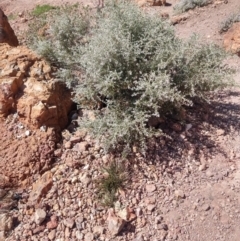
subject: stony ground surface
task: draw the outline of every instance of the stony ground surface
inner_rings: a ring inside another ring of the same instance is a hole
[[[82,130],[72,134],[73,124],[62,133],[63,139],[61,144],[55,144],[54,160],[46,173],[39,173],[28,180],[37,182],[33,185],[24,183],[17,189],[7,189],[8,178],[2,175],[2,187],[0,191],[0,222],[15,228],[9,228],[8,238],[1,239],[14,241],[33,240],[54,240],[58,241],[77,240],[115,240],[154,241],[169,240],[192,241],[239,241],[240,203],[240,91],[237,87],[231,90],[223,91],[215,96],[210,105],[196,107],[198,111],[187,109],[185,123],[172,124],[166,130],[173,139],[161,138],[155,141],[147,156],[138,153],[126,162],[130,174],[130,180],[125,189],[119,193],[119,201],[115,206],[115,214],[109,209],[102,206],[97,198],[96,182],[102,175],[101,167],[107,165],[113,157],[105,155],[101,147]],[[29,169],[27,161],[19,162],[20,157],[26,158],[36,151],[38,144],[36,140],[43,137],[37,133],[22,139],[17,138],[18,133],[25,133],[25,129],[18,120],[14,121],[0,121],[0,166],[13,175],[19,175],[26,171],[28,176],[38,163],[34,163]],[[219,25],[225,16],[229,15],[238,8],[240,4],[238,0],[229,0],[227,4],[221,3],[189,12],[187,19],[176,26],[177,33],[182,37],[187,37],[194,31],[198,32],[205,40],[209,39],[221,44],[222,36],[218,34]],[[2,4],[8,13],[17,13],[33,7],[33,1],[21,0],[22,5],[15,2],[4,0]],[[169,1],[172,6],[151,8],[149,11],[167,12],[172,16],[172,8],[177,1]],[[239,58],[235,57],[228,63],[237,68],[236,81],[240,79],[240,65]],[[19,30],[25,27],[24,23],[19,16],[13,23]],[[50,1],[59,4],[63,1]],[[13,220],[9,218],[9,214],[13,216]],[[119,232],[117,237],[112,236]],[[2,234],[0,230],[0,241]]]

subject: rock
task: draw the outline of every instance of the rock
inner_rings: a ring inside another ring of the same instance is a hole
[[[57,228],[58,224],[57,217],[58,216],[52,215],[49,222],[47,224],[47,228],[49,229],[53,229]]]
[[[211,210],[210,209],[211,207],[209,206],[211,205],[205,204],[202,206],[202,210],[205,211]]]
[[[55,230],[51,230],[48,235],[48,237],[50,240],[54,240],[56,235],[56,231]]]
[[[66,227],[73,228],[74,224],[75,226],[75,221],[73,219],[69,218],[68,218],[63,221],[63,222]]]
[[[94,240],[94,236],[93,233],[88,232],[88,233],[85,234],[84,240],[87,241],[93,241]]]
[[[70,142],[73,144],[80,142],[82,139],[83,138],[78,136],[74,136],[70,138]]]
[[[32,131],[29,130],[25,131],[25,136],[30,136],[31,132]]]
[[[156,186],[153,184],[147,184],[146,187],[146,191],[150,193],[155,191],[156,190]]]
[[[40,201],[42,197],[46,195],[47,193],[51,188],[53,184],[52,174],[49,170],[48,172],[44,173],[42,177],[33,184],[33,188],[30,194],[28,202],[34,205]]]
[[[154,204],[150,204],[148,205],[147,206],[147,210],[151,212],[155,209],[155,205]]]
[[[128,222],[132,222],[132,221],[137,219],[137,218],[136,214],[131,212],[129,217]]]
[[[70,112],[72,105],[71,94],[64,83],[59,80],[52,78],[52,71],[50,66],[43,60],[33,52],[24,46],[12,47],[6,44],[0,44],[0,116],[6,116],[11,112],[18,112],[20,119],[30,127],[39,129],[41,126],[54,127],[63,129],[68,123],[68,113]]]
[[[73,144],[69,141],[65,143],[64,146],[65,149],[71,149],[72,145]]]
[[[156,200],[157,199],[153,196],[149,196],[151,197],[146,197],[145,200],[145,204],[155,204]]]
[[[84,220],[83,216],[78,216],[80,217],[77,217],[75,221],[76,223],[76,228],[79,230],[81,230],[83,222],[84,222]]]
[[[54,151],[54,155],[55,157],[59,157],[59,159],[62,155],[62,149],[58,149]]]
[[[91,181],[90,177],[88,173],[85,173],[81,174],[79,178],[82,183],[87,186],[88,186],[88,185]]]
[[[66,239],[67,238],[69,238],[71,234],[70,235],[70,230],[67,226],[65,229],[64,235]],[[68,240],[69,239],[67,239],[67,240]]]
[[[108,217],[107,219],[108,225],[108,229],[112,236],[115,236],[119,234],[123,228],[125,224],[125,221],[123,219],[119,218],[114,214],[113,209],[110,209],[108,213]]]
[[[130,220],[129,219],[130,215],[129,209],[127,207],[122,209],[117,212],[117,216],[126,221]]]
[[[221,136],[225,134],[225,131],[222,129],[217,129],[216,134],[218,135],[216,136]],[[240,35],[239,36],[240,38]],[[240,45],[239,44],[239,46],[240,46]]]
[[[205,163],[201,164],[199,167],[199,171],[203,171],[206,170],[207,167]]]
[[[46,226],[41,225],[43,226],[39,226],[34,229],[33,229],[32,233],[34,234],[37,234],[43,231],[44,231],[45,227]]]
[[[110,155],[107,154],[107,155],[102,156],[103,163],[105,164],[109,163],[110,159]]]
[[[35,78],[30,78],[25,82],[26,87],[23,94],[24,98],[19,98],[17,106],[17,110],[21,116],[25,116],[26,118],[25,122],[30,125],[34,127],[39,128],[44,125],[48,127],[59,127],[62,129],[67,125],[68,119],[67,115],[71,107],[72,103],[69,93],[65,85],[56,80],[52,80],[47,82],[39,81],[36,76]],[[38,95],[35,94],[37,91]],[[61,101],[58,100],[61,98]]]
[[[46,212],[42,209],[36,209],[34,219],[36,224],[38,225],[40,224],[45,220],[46,216]]]
[[[186,132],[190,130],[192,128],[192,124],[186,124],[185,129]]]
[[[4,13],[0,7],[0,43],[6,43],[10,45],[11,46],[18,46],[18,40],[15,34],[8,21],[8,19],[6,15]]]
[[[71,183],[76,183],[78,180],[79,179],[75,176],[71,179]]]
[[[179,199],[184,199],[185,197],[185,195],[183,191],[181,190],[176,190],[175,193],[176,198]]]
[[[136,213],[137,217],[141,216],[142,214],[142,209],[140,207],[136,209]]]
[[[87,150],[89,146],[88,142],[84,141],[85,142],[78,143],[74,146],[74,150],[77,150],[79,152],[83,152]]]
[[[209,177],[213,177],[215,175],[209,170],[206,171],[206,176]]]
[[[83,240],[84,236],[83,233],[81,233],[78,229],[76,232],[76,238],[79,240]]]
[[[101,226],[95,226],[93,229],[93,234],[96,235],[100,235],[104,234],[105,228]]]
[[[0,231],[7,232],[11,230],[13,226],[13,220],[11,216],[7,213],[1,213],[0,216]]]
[[[75,133],[75,137],[81,139],[83,139],[87,134],[87,130],[83,128],[82,129],[78,129]]]
[[[230,28],[224,36],[223,44],[226,50],[239,55],[240,57],[240,22],[235,22],[237,23],[233,23],[232,27]]]
[[[131,201],[132,204],[135,205],[139,202],[137,200],[134,196]]]
[[[46,132],[47,128],[46,125],[44,125],[40,127],[40,131],[45,132]]]

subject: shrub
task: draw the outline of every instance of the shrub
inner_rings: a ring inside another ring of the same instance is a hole
[[[37,5],[35,9],[32,11],[32,15],[35,16],[39,16],[50,11],[51,10],[55,9],[56,8],[50,5],[46,4],[47,5]]]
[[[123,164],[116,161],[112,161],[108,167],[103,168],[103,173],[102,178],[101,178],[97,181],[98,189],[98,197],[101,201],[103,205],[108,206],[113,206],[114,203],[117,199],[116,194],[119,189],[124,189],[125,186],[128,180],[128,172],[127,172],[125,167]]]
[[[230,29],[233,24],[233,23],[238,22],[240,22],[240,14],[235,14],[237,13],[230,15],[226,20],[222,22],[220,28],[219,32],[221,33],[229,31],[227,30]]]
[[[74,58],[75,48],[76,45],[81,45],[83,41],[84,36],[88,30],[88,27],[90,23],[87,8],[80,11],[79,6],[75,4],[76,5],[66,5],[55,9],[51,11],[51,15],[37,16],[35,20],[30,24],[27,36],[27,41],[28,45],[43,56],[47,60],[53,64],[59,67],[64,67],[65,69],[69,69],[71,64],[75,62]]]
[[[96,111],[96,117],[94,121],[83,118],[79,125],[89,128],[93,135],[101,140],[105,145],[106,150],[116,149],[125,151],[129,151],[133,145],[139,145],[143,150],[146,146],[146,140],[154,135],[163,133],[150,127],[146,124],[151,116],[163,116],[173,109],[177,109],[185,105],[191,105],[193,97],[205,98],[208,92],[228,85],[227,79],[232,71],[222,65],[226,54],[219,48],[213,45],[202,44],[194,37],[187,42],[178,39],[169,24],[159,18],[145,14],[132,3],[120,1],[117,4],[113,3],[107,4],[92,22],[91,27],[85,16],[72,15],[73,22],[63,18],[61,23],[54,21],[50,27],[50,32],[56,28],[60,31],[50,33],[48,37],[34,45],[38,51],[54,63],[61,67],[58,73],[62,80],[66,81],[73,90],[74,94],[74,100],[78,103],[80,108],[91,109],[100,102],[106,107]],[[71,37],[72,41],[68,41],[66,35],[61,35],[63,29],[72,29]]]
[[[207,5],[211,3],[213,1],[211,0],[180,0],[180,1],[174,8],[175,13],[177,13],[177,14],[185,12],[191,9],[193,9],[197,7],[202,7]]]

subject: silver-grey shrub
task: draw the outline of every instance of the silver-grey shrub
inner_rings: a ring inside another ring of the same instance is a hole
[[[127,151],[134,145],[145,147],[146,140],[160,131],[147,126],[147,122],[151,116],[162,116],[169,107],[179,108],[184,105],[191,105],[194,97],[204,98],[208,92],[226,86],[231,71],[221,64],[226,54],[216,46],[202,44],[194,38],[187,42],[182,41],[176,37],[171,26],[158,17],[145,14],[132,3],[121,1],[117,3],[108,3],[96,17],[93,25],[85,34],[85,42],[68,46],[72,55],[70,60],[67,53],[65,60],[60,46],[54,42],[51,38],[47,40],[56,56],[62,56],[60,60],[66,63],[60,66],[59,76],[73,87],[74,97],[80,108],[91,109],[101,101],[105,106],[102,110],[96,110],[96,120],[82,119],[80,125],[89,128],[95,137],[97,137],[104,143],[107,150],[114,148],[123,147]]]
[[[240,22],[240,13],[234,13],[236,14],[232,14],[226,19],[221,23],[219,32],[221,33],[226,32],[231,28],[234,23],[239,22]]]
[[[88,14],[88,9],[80,9],[78,5],[64,5],[64,6],[57,8],[53,10],[48,14],[41,15],[35,18],[35,20],[30,24],[28,32],[27,43],[36,51],[50,62],[55,65],[59,67],[63,67],[68,68],[75,62],[73,55],[75,52],[75,46],[81,45],[85,41],[84,37],[85,37],[90,25],[90,17]]]
[[[202,7],[207,5],[213,2],[211,1],[213,0],[180,0],[178,4],[174,7],[174,12],[178,14],[181,13],[183,13],[191,9],[193,9],[197,7]]]

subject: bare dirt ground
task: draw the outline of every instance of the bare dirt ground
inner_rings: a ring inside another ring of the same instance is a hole
[[[124,231],[116,240],[148,240],[152,241],[163,240],[202,241],[240,241],[240,235],[240,130],[240,88],[219,92],[212,101],[211,105],[199,112],[199,116],[192,115],[190,108],[188,123],[192,125],[191,130],[170,133],[174,140],[160,140],[153,153],[146,158],[140,155],[137,159],[132,161],[132,182],[127,190],[122,202],[134,209],[137,216],[136,221],[128,225]],[[200,35],[201,41],[209,41],[221,45],[223,36],[218,33],[221,22],[226,18],[240,9],[240,0],[229,0],[227,4],[222,3],[211,5],[188,12],[186,20],[175,26],[176,32],[180,38],[189,38],[194,32]],[[18,13],[24,12],[33,9],[35,5],[47,3],[53,5],[59,5],[63,3],[75,3],[81,1],[41,0],[37,1],[27,0],[1,0],[0,5],[7,15],[16,14],[17,18],[10,21],[15,31],[19,33],[26,28],[27,22],[18,17]],[[8,138],[9,133],[5,126],[1,123],[0,149],[1,165],[6,168],[8,159],[18,158],[18,155],[24,156],[23,152],[29,150],[28,144],[23,141],[17,144],[15,150],[11,147],[16,142],[10,143]],[[152,7],[149,11],[160,13],[166,12],[173,16],[173,6],[179,1],[175,0],[168,0],[169,6],[163,7]],[[70,191],[64,191],[65,186],[70,184],[66,181],[59,184],[57,178],[54,182],[54,188],[61,190],[60,194],[63,200],[70,200]],[[228,62],[236,68],[237,72],[235,77],[237,84],[240,84],[240,59],[235,56]],[[81,212],[95,205],[88,205],[88,197],[92,197],[87,187],[83,186],[80,195],[87,202]],[[85,164],[89,166],[85,170],[88,174],[90,179],[95,174],[97,165],[94,160]],[[66,168],[63,177],[72,181],[75,168]],[[94,7],[98,5],[98,0],[82,0],[83,3]],[[155,186],[154,191],[148,191],[146,187],[149,183]],[[50,205],[54,203],[51,196],[45,200]],[[58,240],[76,240],[74,235],[68,238]],[[19,240],[13,233],[9,240]],[[90,220],[83,228],[84,230],[91,226]],[[59,160],[59,165],[64,166],[65,159]],[[79,190],[75,183],[71,190]],[[23,231],[25,240],[37,240],[28,238]],[[98,220],[95,225],[104,225]],[[61,228],[57,231],[56,238],[58,234],[62,232]],[[31,143],[30,150],[36,147]],[[38,240],[45,240],[40,236]],[[88,234],[83,232],[83,237]],[[17,152],[21,148],[22,152]],[[57,214],[58,209],[54,209]],[[106,238],[101,240],[110,240]],[[58,196],[54,197],[58,200]]]

